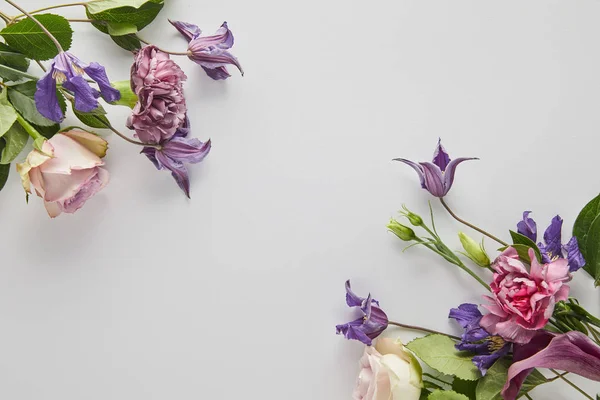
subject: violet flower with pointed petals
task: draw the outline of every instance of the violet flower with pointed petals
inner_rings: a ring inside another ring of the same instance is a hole
[[[462,351],[469,351],[476,354],[472,359],[472,361],[484,376],[488,369],[494,364],[496,360],[508,354],[510,347],[510,343],[504,341],[501,337],[492,335],[479,325],[483,316],[475,304],[465,303],[458,307],[450,310],[449,317],[454,319],[460,324],[464,331],[461,337],[461,341],[455,345],[456,349]]]
[[[362,314],[362,316],[355,320],[347,323],[336,326],[336,333],[344,335],[347,340],[357,340],[368,346],[372,346],[372,340],[379,336],[388,326],[388,318],[384,311],[379,306],[378,301],[374,300],[369,293],[368,298],[363,298],[358,296],[352,292],[349,279],[345,284],[346,290],[346,302],[349,307],[359,307]]]
[[[563,219],[557,214],[552,220],[550,226],[544,231],[544,242],[539,242],[537,245],[540,250],[542,257],[544,263],[549,263],[556,258],[567,258],[570,272],[575,272],[586,264],[585,260],[579,249],[578,243],[576,237],[572,237],[565,246],[562,243],[562,229]],[[517,224],[517,232],[529,238],[535,242],[537,238],[537,226],[535,221],[529,217],[530,211],[523,212],[523,220]]]
[[[159,170],[165,169],[169,170],[180,188],[182,189],[188,198],[190,198],[190,184],[188,172],[185,164],[188,163],[194,164],[199,163],[207,156],[211,148],[211,143],[210,139],[204,143],[195,138],[187,138],[189,131],[189,120],[186,118],[185,122],[170,139],[163,142],[160,149],[153,147],[144,147],[142,151],[155,166]]]
[[[475,160],[478,158],[459,158],[451,160],[441,143],[441,138],[436,148],[432,162],[422,162],[416,163],[406,159],[398,158],[393,161],[399,161],[408,165],[414,169],[419,176],[422,188],[428,190],[433,196],[441,198],[445,196],[451,188],[453,183],[456,167],[464,161],[471,160]]]
[[[552,368],[577,374],[592,380],[600,381],[600,347],[584,334],[577,331],[573,331],[562,334],[557,334],[546,331],[540,331],[528,344],[514,344],[513,364],[509,367],[507,381],[502,392],[504,400],[512,400],[516,399],[523,383],[527,377],[534,368]]]
[[[231,76],[226,69],[226,65],[230,64],[235,65],[243,76],[244,74],[243,70],[237,59],[228,50],[234,45],[234,38],[232,33],[229,29],[225,21],[214,35],[202,37],[200,28],[196,25],[180,21],[174,21],[168,20],[189,42],[188,49],[188,57],[193,61],[202,66],[208,76],[215,80],[221,80],[226,79]]]
[[[76,110],[89,113],[98,107],[98,97],[102,96],[109,103],[120,99],[120,92],[111,86],[103,66],[95,62],[85,64],[69,52],[60,52],[54,59],[50,68],[37,83],[37,89],[34,97],[37,110],[45,117],[56,122],[62,122],[64,115],[59,104],[56,91],[58,83],[68,90],[74,93]],[[98,84],[100,91],[91,87],[84,77],[84,73]]]

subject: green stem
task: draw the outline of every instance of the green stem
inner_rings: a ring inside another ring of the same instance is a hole
[[[36,23],[42,30],[54,43],[59,52],[63,52],[64,51],[62,47],[56,38],[49,32],[47,28],[28,12],[10,0],[4,0],[8,3],[20,11],[26,16]]]
[[[77,6],[85,6],[88,4],[85,2],[79,2],[75,3],[69,3],[50,6],[31,11],[28,13],[33,14],[48,10],[66,7]],[[20,11],[24,13],[13,18],[13,20],[20,18],[27,15],[27,14],[20,10]]]
[[[17,114],[17,121],[34,140],[34,141],[44,137],[28,122],[18,113]]]
[[[524,394],[527,399],[532,400],[533,400],[528,393],[526,393]]]
[[[585,327],[586,326],[598,345],[600,345],[600,336],[599,336],[597,331],[588,323],[584,323]]]
[[[571,381],[566,378],[557,371],[553,369],[549,369],[554,373],[558,376],[558,377],[564,381],[576,390],[582,394],[582,395],[590,400],[594,400],[593,398]]]
[[[442,197],[440,199],[441,203],[444,207],[449,213],[452,217],[461,223],[479,232],[497,242],[505,246],[509,246],[509,244],[503,241],[495,236],[480,228],[458,217],[449,207]]]
[[[404,324],[392,321],[388,321],[388,324],[400,327],[407,329],[420,331],[435,334],[443,335],[455,340],[460,340],[460,338],[456,336],[451,335],[441,332],[430,329],[417,326]]]

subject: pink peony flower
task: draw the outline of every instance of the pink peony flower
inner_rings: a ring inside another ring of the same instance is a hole
[[[405,350],[401,342],[386,338],[379,338],[375,347],[366,346],[360,362],[361,369],[353,395],[353,400],[418,400],[421,392],[422,378],[422,371],[418,362],[412,354]]]
[[[63,212],[73,213],[83,206],[85,202],[99,191],[108,183],[109,175],[105,169],[100,168],[104,163],[101,158],[105,156],[108,145],[106,141],[100,137],[88,132],[74,130],[66,132],[58,133],[44,143],[42,147],[43,152],[36,150],[30,152],[25,162],[17,165],[17,170],[20,174],[23,186],[27,193],[31,193],[33,188],[38,196],[43,198],[46,209],[49,215],[54,218]]]
[[[568,261],[564,259],[558,259],[546,264],[540,264],[537,260],[533,249],[529,249],[529,256],[532,261],[530,271],[526,269],[525,265],[520,261],[516,250],[510,246],[493,262],[492,267],[496,270],[491,286],[493,297],[485,296],[492,304],[483,306],[491,312],[482,318],[480,325],[490,333],[502,336],[507,341],[518,343],[527,343],[536,335],[536,331],[544,327],[552,315],[556,302],[567,299],[570,287],[566,284],[570,279]]]
[[[186,76],[178,65],[174,61],[170,60],[169,55],[159,50],[154,46],[146,46],[137,52],[134,63],[131,68],[131,87],[138,97],[138,101],[131,116],[127,119],[127,127],[136,131],[136,136],[144,143],[159,143],[172,137],[185,120],[187,109],[182,86],[182,82],[186,80]]]

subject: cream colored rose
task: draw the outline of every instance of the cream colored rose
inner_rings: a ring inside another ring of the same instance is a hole
[[[353,395],[353,400],[418,400],[420,396],[422,383],[422,371],[419,363],[414,356],[405,349],[400,340],[394,340],[387,338],[379,338],[375,347],[367,346],[360,362],[361,369]]]

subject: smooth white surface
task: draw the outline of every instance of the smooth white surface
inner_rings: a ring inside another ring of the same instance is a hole
[[[334,326],[354,316],[345,306],[343,282],[350,277],[358,294],[374,293],[392,319],[454,333],[459,329],[447,320],[448,309],[463,302],[478,302],[483,291],[465,274],[416,247],[401,254],[403,244],[386,231],[385,223],[404,204],[425,215],[429,194],[419,189],[415,172],[390,160],[395,157],[428,160],[439,135],[452,156],[479,156],[481,161],[461,164],[448,200],[459,214],[506,238],[524,209],[531,209],[542,227],[558,212],[564,217],[566,236],[580,208],[600,190],[597,162],[600,124],[600,3],[591,0],[565,1],[391,1],[305,0],[300,2],[230,0],[220,1],[169,0],[159,18],[142,36],[166,48],[182,51],[186,46],[166,18],[194,21],[210,34],[226,19],[237,38],[234,50],[247,74],[214,83],[194,63],[178,58],[189,78],[186,89],[194,136],[213,139],[213,151],[203,164],[191,167],[192,201],[187,201],[167,172],[158,172],[133,146],[112,135],[107,163],[112,182],[78,213],[50,220],[36,196],[27,206],[14,170],[0,198],[2,257],[0,273],[0,398],[14,400],[287,399],[350,399],[362,346],[334,335]],[[103,62],[112,80],[127,79],[131,56],[87,24],[77,24],[73,52],[83,60]],[[572,283],[573,291],[591,311],[600,312],[600,293],[582,271]],[[532,392],[535,399],[578,399],[580,395],[558,381]],[[434,202],[438,226],[448,243],[458,249],[457,231],[463,229]],[[110,119],[123,131],[128,109],[110,107]],[[55,3],[49,0],[20,1],[30,9]],[[590,392],[599,391],[597,383],[573,378]],[[63,13],[83,18],[83,9],[69,9]]]

